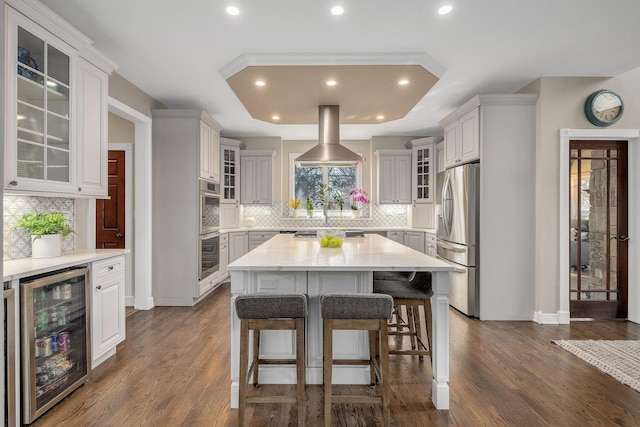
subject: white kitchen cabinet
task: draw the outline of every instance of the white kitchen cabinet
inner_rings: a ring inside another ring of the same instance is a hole
[[[254,249],[271,238],[280,233],[276,231],[250,231],[248,237],[249,247],[249,251]]]
[[[203,294],[201,289],[208,287],[199,280],[200,266],[199,256],[201,245],[199,233],[201,221],[200,202],[200,190],[201,130],[211,128],[217,133],[221,128],[211,117],[201,110],[182,110],[160,109],[152,111],[153,164],[152,173],[152,237],[154,244],[154,253],[152,264],[154,304],[158,306],[192,306],[199,301]],[[202,122],[210,125],[202,128]],[[215,156],[219,159],[219,150]]]
[[[77,94],[78,106],[78,118],[77,122],[78,136],[78,162],[77,166],[78,176],[77,191],[84,196],[108,197],[108,139],[107,135],[108,111],[108,74],[81,58],[78,62],[78,90]]]
[[[250,150],[240,150],[241,165],[240,200],[242,204],[271,204],[273,201],[273,159],[276,153],[272,151]]]
[[[437,156],[436,168],[437,174],[446,170],[445,163],[445,152],[444,147],[445,145],[444,140],[436,145],[436,158]]]
[[[220,179],[220,145],[219,136],[220,126],[204,113],[199,125],[199,132],[200,150],[199,154],[200,162],[200,178],[218,183]]]
[[[222,229],[238,228],[240,223],[240,161],[239,146],[240,142],[226,138],[221,138],[220,150],[221,168],[221,176],[220,223]]]
[[[237,259],[244,255],[248,252],[248,231],[241,231],[239,232],[229,232],[229,245],[228,262],[231,263]]]
[[[403,239],[404,245],[422,253],[425,253],[425,233],[421,231],[404,231],[404,237]]]
[[[6,6],[6,81],[4,99],[6,107],[5,118],[5,165],[4,188],[9,192],[25,192],[62,194],[74,197],[106,197],[107,139],[107,94],[108,76],[115,66],[92,47],[89,40],[39,2],[32,0],[6,0]]]
[[[388,238],[401,244],[404,244],[404,232],[402,231],[387,231],[386,236]]]
[[[480,108],[474,108],[459,118],[447,124],[444,131],[445,137],[444,141],[445,159],[445,168],[450,168],[458,165],[475,161],[480,159]]]
[[[412,208],[411,214],[412,226],[413,228],[417,228],[426,229],[435,228],[436,220],[435,212],[436,206],[434,203],[427,203],[429,204],[421,203],[413,203],[411,208]]]
[[[436,167],[434,163],[436,162],[435,147],[433,136],[419,139],[412,140],[412,185],[411,189],[412,193],[412,212],[411,216],[413,228],[435,228],[435,177]]]
[[[407,204],[411,203],[411,152],[408,150],[379,150],[375,152],[377,158],[378,172],[378,204]]]
[[[218,277],[218,281],[221,282],[225,280],[229,276],[228,272],[229,252],[229,237],[228,233],[222,233],[220,239],[220,264]]]
[[[116,353],[116,346],[126,338],[125,317],[125,258],[123,254],[115,257],[93,262],[91,264],[91,344],[92,368],[94,368]]]
[[[437,238],[435,234],[430,233],[426,232],[428,233],[425,233],[425,253],[430,256],[435,257],[437,256]]]

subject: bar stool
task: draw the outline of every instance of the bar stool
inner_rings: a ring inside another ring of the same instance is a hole
[[[380,294],[326,294],[321,297],[321,310],[323,321],[323,363],[324,405],[325,427],[331,426],[331,413],[332,403],[381,403],[383,411],[385,425],[390,425],[390,418],[389,401],[390,397],[389,376],[387,322],[392,313],[393,301],[391,296]],[[371,370],[371,384],[376,385],[376,377],[382,389],[376,396],[334,396],[332,392],[332,369],[334,365],[355,365],[360,364],[369,365]],[[333,330],[369,330],[370,356],[368,360],[333,360]]]
[[[392,296],[396,321],[391,322],[388,326],[397,330],[389,330],[389,335],[408,336],[411,341],[411,349],[391,349],[389,354],[410,355],[418,355],[421,361],[426,354],[432,359],[431,348],[432,344],[431,299],[433,292],[431,285],[431,272],[417,272],[411,280],[390,280],[378,279],[374,276],[373,292]],[[419,310],[420,305],[424,307],[424,326],[427,337],[426,345],[421,338],[421,326]],[[405,323],[398,313],[402,307],[406,307],[407,317]]]
[[[238,425],[243,426],[245,411],[247,403],[296,403],[298,410],[298,425],[303,427],[305,420],[305,331],[304,319],[308,316],[308,304],[306,295],[298,293],[290,294],[248,294],[238,296],[235,301],[236,313],[240,320],[240,330],[239,402]],[[296,371],[297,391],[295,397],[283,396],[265,396],[253,397],[247,396],[247,384],[252,374],[254,387],[258,387],[258,372],[260,364],[296,364]],[[295,330],[296,338],[296,359],[259,359],[260,334],[261,330]],[[249,330],[253,330],[253,356],[251,365],[248,367]]]

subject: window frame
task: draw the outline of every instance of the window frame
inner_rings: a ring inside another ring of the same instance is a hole
[[[296,168],[295,163],[295,159],[303,153],[293,153],[292,151],[289,155],[289,180],[288,199],[296,198],[295,197],[295,176],[296,178],[295,170]],[[357,165],[356,180],[356,188],[362,188],[363,176],[363,168]],[[328,183],[329,171],[327,166],[323,166],[323,183]],[[340,212],[339,208],[326,211],[330,214],[335,214]],[[313,212],[321,212],[323,211],[315,206]],[[362,152],[357,154],[363,156]],[[342,212],[346,210],[350,211],[352,209],[346,209]],[[302,209],[304,209],[304,200],[303,205]],[[287,199],[287,205],[288,207],[288,201]]]

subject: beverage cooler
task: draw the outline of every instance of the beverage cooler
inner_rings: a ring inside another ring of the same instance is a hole
[[[21,280],[21,308],[22,368],[23,423],[29,424],[85,382],[90,372],[89,299],[86,289],[88,278],[88,267],[53,272],[46,275],[34,276]]]

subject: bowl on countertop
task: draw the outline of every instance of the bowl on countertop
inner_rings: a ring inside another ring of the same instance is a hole
[[[339,230],[317,230],[317,236],[320,242],[321,247],[326,248],[338,248],[342,247],[342,244],[346,234],[345,231]]]

